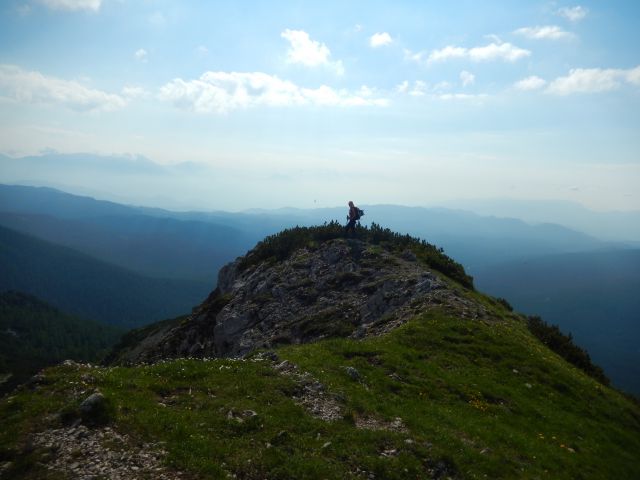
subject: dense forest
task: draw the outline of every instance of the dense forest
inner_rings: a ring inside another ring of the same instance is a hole
[[[0,392],[6,391],[15,385],[24,381],[42,368],[67,359],[85,362],[94,362],[102,358],[123,332],[117,328],[78,318],[64,313],[33,296],[13,291],[0,293],[0,381]]]

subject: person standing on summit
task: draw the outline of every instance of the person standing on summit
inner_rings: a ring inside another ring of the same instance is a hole
[[[362,211],[354,205],[353,201],[348,201],[349,209],[349,213],[347,217],[348,222],[345,228],[345,234],[348,234],[351,230],[351,232],[355,233],[355,227],[356,223],[360,218],[362,214]]]

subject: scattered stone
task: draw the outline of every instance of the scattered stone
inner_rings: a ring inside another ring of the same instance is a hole
[[[300,372],[296,365],[285,360],[274,367],[280,374],[292,377],[299,387],[299,391],[293,398],[295,402],[302,406],[313,416],[329,422],[341,419],[343,416],[341,404],[336,399],[336,397],[326,392],[325,386],[307,372]]]
[[[378,430],[401,432],[406,433],[408,430],[399,416],[390,421],[386,421],[374,418],[375,417],[357,417],[355,420],[355,425],[357,429]]]
[[[529,389],[533,388],[531,387],[533,386],[529,383],[525,383],[525,387]]]
[[[95,392],[88,397],[80,404],[79,409],[80,416],[83,422],[88,425],[105,425],[113,420],[113,407],[101,392]]]
[[[352,380],[357,381],[361,380],[361,375],[359,371],[355,368],[351,366],[346,366],[348,367],[345,367],[346,372]]]
[[[141,480],[145,479],[172,480],[186,479],[187,475],[179,471],[170,470],[162,464],[162,458],[168,453],[156,444],[135,445],[127,435],[120,434],[111,428],[90,429],[83,425],[48,430],[33,435],[31,440],[34,447],[49,448],[56,447],[55,454],[41,459],[49,470],[80,480],[95,480],[99,479],[120,480]]]
[[[390,449],[386,449],[380,453],[380,456],[383,457],[394,457],[398,456],[398,452],[397,449],[391,448]]]

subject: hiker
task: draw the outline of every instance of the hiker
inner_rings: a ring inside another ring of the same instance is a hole
[[[348,201],[349,209],[349,213],[347,217],[348,222],[345,228],[345,234],[348,234],[351,230],[351,232],[355,233],[355,229],[356,223],[360,218],[362,214],[362,211],[354,205],[353,201]]]

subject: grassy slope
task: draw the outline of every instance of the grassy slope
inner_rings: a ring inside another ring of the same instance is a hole
[[[293,379],[276,374],[269,361],[233,360],[178,360],[150,366],[90,369],[96,384],[84,385],[81,378],[89,369],[60,366],[46,371],[51,383],[34,392],[22,391],[0,402],[0,458],[12,458],[28,432],[46,427],[46,415],[74,405],[97,386],[116,405],[116,428],[144,441],[166,441],[170,464],[204,478],[225,478],[228,472],[250,479],[352,478],[357,468],[375,473],[377,478],[424,478],[433,467],[461,478],[550,478],[559,479],[640,478],[640,468],[636,455],[640,448],[640,407],[614,390],[604,387],[542,346],[516,317],[494,324],[459,320],[436,310],[418,318],[386,336],[362,341],[338,339],[280,349],[277,354],[310,372],[344,402],[344,419],[330,424],[314,418],[290,398],[297,390]],[[355,429],[356,417],[373,417],[383,421],[401,417],[408,429],[407,433]],[[18,457],[24,473],[14,471],[8,478],[36,478],[43,473],[34,462],[37,452]],[[255,410],[259,415],[242,423],[227,418],[228,411]],[[353,380],[344,369],[351,365],[361,373],[361,381]],[[398,456],[382,457],[380,452],[396,448]]]

